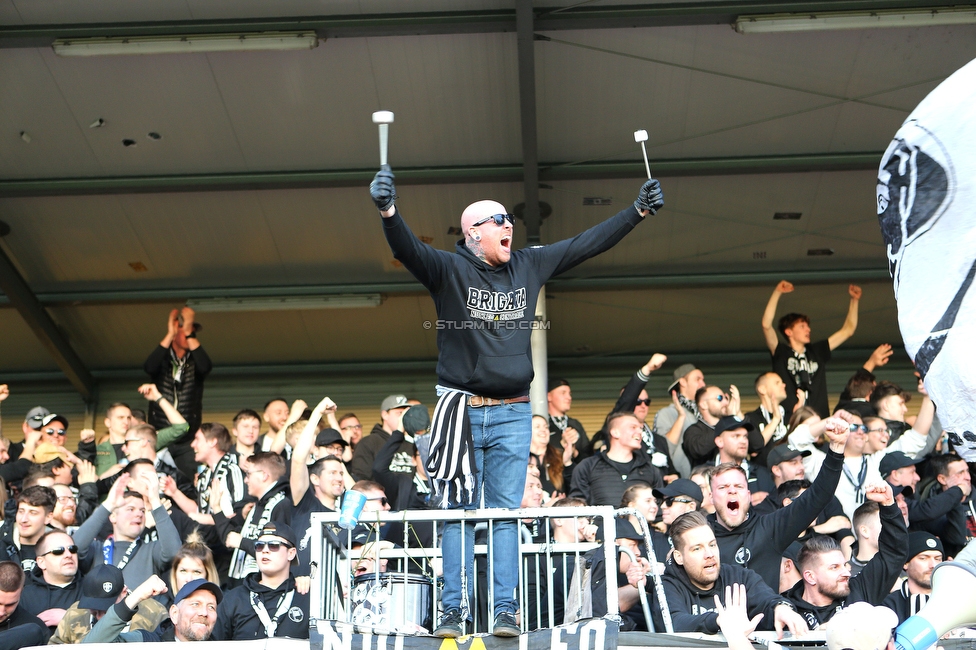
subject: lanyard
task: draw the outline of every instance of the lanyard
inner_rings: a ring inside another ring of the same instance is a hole
[[[295,593],[294,588],[284,594],[279,598],[277,607],[274,616],[270,617],[266,608],[255,592],[250,592],[250,603],[255,612],[265,629],[267,638],[273,638],[276,633],[279,620],[283,614],[289,610]]]
[[[864,502],[865,497],[863,488],[867,472],[868,462],[866,456],[862,456],[862,462],[857,481],[855,482],[854,478],[845,461],[843,465],[843,472],[845,476],[855,489],[855,502],[859,504]]]
[[[103,543],[102,548],[103,557],[105,564],[113,564],[114,548],[114,535],[109,535]],[[136,551],[141,541],[141,536],[131,543],[125,552],[120,562],[117,566],[120,570],[124,569]]]

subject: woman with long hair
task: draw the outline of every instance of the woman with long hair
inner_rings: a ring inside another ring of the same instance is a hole
[[[566,443],[561,449],[550,443],[550,433],[548,421],[545,417],[537,415],[532,417],[532,437],[530,445],[530,455],[529,462],[536,465],[539,469],[543,489],[548,495],[546,501],[564,496],[569,487],[573,469],[573,445]]]

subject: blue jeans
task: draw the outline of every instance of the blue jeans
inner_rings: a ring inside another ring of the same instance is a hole
[[[466,409],[471,425],[477,471],[474,503],[464,507],[470,510],[478,507],[516,509],[520,507],[523,495],[531,436],[531,403],[506,404]],[[494,522],[491,544],[492,553],[494,612],[516,612],[516,595],[518,583],[519,543],[517,521]],[[460,609],[462,602],[462,552],[460,523],[446,523],[443,529],[442,548],[444,568],[444,585],[442,596],[444,610]],[[473,603],[473,564],[474,524],[465,524],[464,529],[463,563],[469,603]]]

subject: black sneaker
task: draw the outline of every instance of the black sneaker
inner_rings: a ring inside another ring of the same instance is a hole
[[[521,631],[516,621],[515,615],[510,612],[500,611],[495,616],[492,631],[492,635],[500,637],[518,637]]]
[[[447,638],[456,638],[462,636],[464,621],[460,611],[456,609],[452,609],[445,612],[441,618],[440,623],[433,633],[434,637]]]

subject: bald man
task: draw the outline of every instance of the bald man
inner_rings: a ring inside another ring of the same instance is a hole
[[[469,205],[461,214],[461,236],[453,253],[435,249],[419,240],[402,220],[395,205],[394,177],[389,167],[383,165],[370,186],[371,195],[382,216],[384,233],[395,257],[429,290],[437,310],[438,400],[429,434],[417,438],[432,487],[431,501],[442,507],[475,509],[483,492],[487,508],[518,509],[522,499],[531,435],[531,410],[528,393],[533,374],[530,337],[539,290],[549,279],[614,246],[648,214],[653,214],[664,205],[658,181],[645,182],[634,205],[571,239],[512,252],[514,219],[500,203],[486,199]],[[442,544],[445,584],[442,594],[444,614],[434,634],[440,637],[459,637],[472,610],[474,525],[465,525],[462,559],[461,524],[445,524]],[[498,636],[516,636],[521,632],[515,618],[518,577],[518,543],[516,522],[497,522],[493,527],[494,623],[491,631]]]

